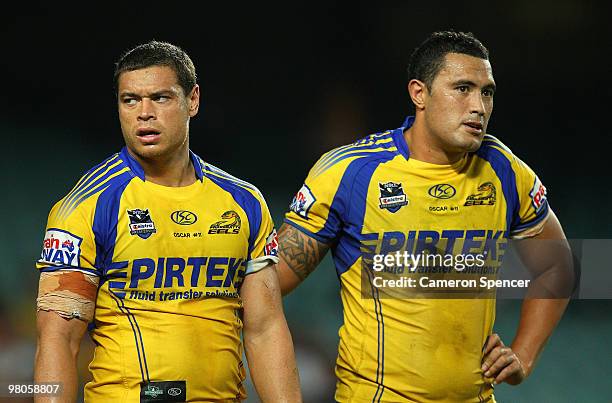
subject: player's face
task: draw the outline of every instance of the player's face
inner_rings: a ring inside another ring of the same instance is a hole
[[[166,66],[152,66],[146,68],[122,73],[119,77],[118,84],[118,104],[119,116],[124,139],[129,150],[138,158],[149,161],[165,160],[181,153],[185,153],[188,148],[188,139],[189,119],[197,113],[199,104],[199,89],[197,84],[190,94],[185,95],[178,81],[174,70]]]
[[[435,77],[425,98],[424,111],[425,120],[431,140],[444,151],[451,153],[460,153],[476,151],[480,146],[486,130],[493,108],[493,96],[495,88],[491,66],[488,60],[462,54],[450,53],[445,56],[444,66]]]

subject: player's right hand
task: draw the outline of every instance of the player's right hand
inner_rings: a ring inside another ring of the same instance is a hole
[[[486,378],[494,378],[493,384],[498,384],[502,382],[506,382],[512,385],[516,385],[522,382],[527,376],[527,371],[518,355],[513,351],[511,347],[505,345],[498,334],[493,334],[489,335],[483,351],[484,355],[481,368]]]

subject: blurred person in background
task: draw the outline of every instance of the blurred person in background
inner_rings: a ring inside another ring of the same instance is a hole
[[[90,367],[93,379],[85,385],[85,402],[218,401],[237,401],[246,398],[243,382],[246,376],[242,360],[242,334],[253,382],[263,402],[300,402],[301,398],[292,342],[282,309],[278,280],[274,265],[277,261],[276,234],[268,208],[260,192],[254,187],[203,161],[189,149],[189,121],[199,112],[200,92],[193,63],[183,49],[165,42],[151,41],[127,51],[118,61],[114,74],[121,127],[126,147],[86,173],[67,196],[55,205],[49,214],[42,255],[37,265],[41,272],[37,302],[38,343],[35,361],[35,381],[63,383],[63,393],[58,397],[37,397],[37,401],[74,402],[77,395],[77,353],[88,324],[96,347]]]
[[[340,402],[467,402],[494,401],[493,386],[499,383],[520,384],[532,371],[539,355],[566,308],[571,273],[571,254],[560,223],[547,202],[546,190],[535,173],[496,138],[485,133],[493,108],[495,85],[487,48],[471,34],[448,31],[433,33],[411,54],[408,91],[417,111],[397,129],[375,134],[324,154],[311,169],[303,185],[294,198],[279,233],[279,275],[283,294],[287,294],[310,275],[330,248],[340,282],[344,317],[336,366],[337,381],[335,399]],[[525,299],[518,331],[512,345],[506,345],[494,331],[495,298],[450,299],[386,297],[373,283],[372,254],[385,256],[401,251],[416,255],[426,253],[479,253],[493,240],[494,249],[487,263],[493,266],[507,239],[518,239],[519,253],[536,278],[528,288],[534,298]],[[539,291],[549,284],[567,291],[547,299]],[[528,243],[526,239],[555,240],[547,250],[546,243]]]

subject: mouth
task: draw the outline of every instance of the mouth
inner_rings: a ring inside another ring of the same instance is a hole
[[[147,127],[145,128],[139,128],[136,133],[137,137],[145,144],[149,144],[157,142],[161,134],[162,133],[158,130],[154,128]]]
[[[463,124],[462,124],[466,130],[470,133],[475,135],[479,135],[483,133],[483,126],[482,122],[475,120],[470,120],[463,122]]]

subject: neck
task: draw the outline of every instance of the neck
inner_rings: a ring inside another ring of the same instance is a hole
[[[136,155],[128,149],[130,153],[141,165],[145,173],[146,180],[159,185],[170,187],[181,187],[193,184],[196,180],[195,169],[191,161],[188,148],[187,146],[182,149],[169,156],[157,156],[153,158],[143,158]]]
[[[423,118],[416,117],[412,126],[404,132],[404,137],[407,143],[411,158],[428,163],[442,165],[451,165],[465,157],[467,152],[450,152],[444,149],[436,140],[425,126]]]

